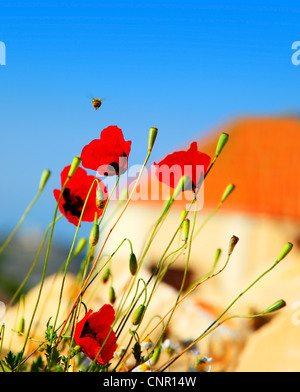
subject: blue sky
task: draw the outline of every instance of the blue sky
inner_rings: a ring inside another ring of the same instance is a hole
[[[55,203],[51,190],[60,186],[60,172],[75,156],[80,154],[82,147],[100,134],[101,130],[109,125],[117,125],[123,130],[126,140],[132,140],[131,164],[140,164],[145,156],[149,128],[154,125],[160,130],[153,154],[154,161],[181,145],[186,140],[205,133],[240,114],[279,114],[299,110],[300,67],[291,64],[292,43],[300,39],[300,6],[298,2],[254,1],[144,1],[81,1],[67,2],[49,1],[0,1],[0,40],[6,45],[6,66],[0,66],[1,197],[0,210],[0,225],[3,230],[13,228],[25,208],[35,194],[41,172],[48,167],[53,173],[43,195],[25,223],[23,231],[32,226],[40,226],[43,231],[52,218]],[[56,230],[62,237],[71,238],[75,228],[63,221]],[[96,113],[91,105],[91,96],[106,97],[103,105]]]

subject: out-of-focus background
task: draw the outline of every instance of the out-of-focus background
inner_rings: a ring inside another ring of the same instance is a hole
[[[159,131],[150,164],[173,151],[189,147],[190,142],[196,140],[200,150],[213,156],[220,132],[226,132],[230,135],[228,144],[205,182],[204,205],[197,218],[199,225],[218,204],[224,190],[230,182],[236,185],[235,191],[201,233],[193,246],[189,277],[190,281],[207,272],[206,267],[211,264],[217,247],[225,252],[231,235],[237,235],[240,240],[228,268],[217,282],[193,295],[193,305],[213,316],[274,261],[287,241],[295,244],[288,261],[249,294],[239,310],[259,311],[281,297],[287,300],[287,306],[283,313],[264,325],[254,325],[251,337],[243,340],[235,370],[299,370],[300,354],[298,309],[299,305],[300,183],[300,142],[299,95],[300,67],[297,54],[300,20],[300,8],[297,2],[236,2],[169,1],[69,2],[0,2],[0,49],[5,50],[5,65],[1,54],[0,77],[1,186],[0,223],[1,243],[7,237],[34,196],[43,170],[51,169],[51,176],[45,190],[11,243],[0,257],[0,299],[5,303],[28,271],[46,229],[52,220],[55,203],[52,190],[60,187],[60,172],[87,143],[99,136],[102,129],[110,125],[117,125],[122,129],[126,140],[133,140],[128,166],[140,165],[146,156],[148,129],[154,125]],[[113,237],[111,248],[124,233],[132,240],[138,254],[141,250],[149,230],[163,206],[159,201],[141,200],[132,204]],[[61,219],[55,229],[48,274],[55,272],[67,255],[76,227]],[[146,265],[150,272],[157,262],[164,242],[179,218],[184,204],[177,202],[149,255]],[[184,263],[179,261],[166,278],[167,285],[177,288],[183,273]],[[40,281],[43,253],[40,262],[26,285],[26,291]],[[233,363],[231,348],[223,346],[226,354],[209,349],[218,358],[228,357]],[[91,103],[93,97],[104,98],[101,108],[96,112]],[[87,236],[91,225],[83,223],[80,236]],[[69,269],[76,271],[80,262],[78,258]],[[178,324],[177,335],[187,327]],[[120,258],[126,259],[128,253],[120,251]],[[198,332],[190,331],[190,339]],[[150,181],[145,177],[142,185]]]

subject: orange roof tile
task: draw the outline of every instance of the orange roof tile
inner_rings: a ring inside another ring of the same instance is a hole
[[[229,134],[228,142],[205,181],[204,194],[204,208],[213,208],[218,204],[227,184],[232,183],[236,185],[236,189],[225,202],[222,209],[255,214],[262,214],[288,217],[293,218],[300,218],[300,120],[295,117],[264,117],[260,118],[242,118],[228,124],[219,131],[214,132],[198,142],[199,150],[208,154],[213,158],[220,133],[225,132]],[[152,171],[148,179],[148,198],[151,198],[151,189],[159,187],[161,192],[169,192],[169,188],[159,183]],[[175,203],[178,208],[183,208],[186,204],[186,199]],[[161,200],[152,200],[152,203],[161,203]],[[189,145],[177,149],[187,149]]]

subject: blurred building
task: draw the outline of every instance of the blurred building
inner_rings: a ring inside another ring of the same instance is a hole
[[[300,228],[300,120],[296,117],[256,117],[237,119],[197,140],[199,150],[208,154],[213,158],[221,131],[229,134],[228,142],[206,179],[204,189],[204,207],[197,213],[196,224],[196,231],[217,206],[227,185],[231,183],[237,187],[214,216],[206,223],[193,242],[188,277],[188,283],[200,277],[209,271],[212,265],[216,249],[222,248],[220,267],[224,264],[231,235],[238,236],[239,240],[228,266],[216,281],[217,286],[229,294],[235,293],[249,283],[275,261],[285,243],[292,242],[295,246],[288,259],[299,260]],[[141,254],[145,244],[157,219],[161,214],[164,203],[161,196],[158,200],[153,200],[154,188],[159,189],[160,195],[169,192],[169,188],[159,183],[152,169],[148,168],[147,174],[141,182],[133,199],[113,234],[110,242],[113,246],[126,236],[132,241],[136,254]],[[171,210],[154,239],[145,259],[145,265],[151,270],[156,265],[180,221],[182,210],[189,204],[190,196],[186,191],[186,199],[176,200]],[[182,277],[187,251],[172,266],[166,278],[173,285],[178,285]],[[189,142],[179,146],[178,150],[185,150],[190,146]],[[181,240],[175,239],[172,249],[176,249]],[[120,249],[120,253],[127,257],[127,249]],[[193,216],[192,210],[188,216],[192,222]]]

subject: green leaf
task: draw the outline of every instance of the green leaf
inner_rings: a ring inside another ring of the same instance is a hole
[[[22,353],[20,352],[14,355],[12,351],[9,351],[6,356],[5,359],[7,364],[12,371],[14,371],[18,365],[20,361],[22,358]]]

